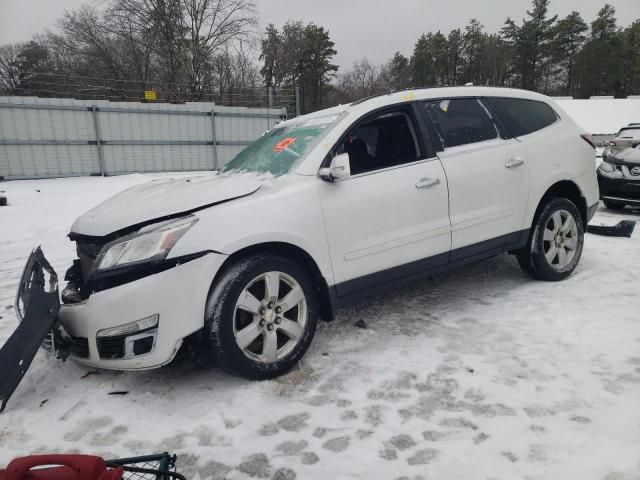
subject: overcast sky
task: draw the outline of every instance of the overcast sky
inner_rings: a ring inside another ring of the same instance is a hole
[[[445,31],[466,25],[469,19],[476,17],[490,33],[499,30],[508,16],[520,21],[531,4],[530,0],[296,0],[256,0],[260,16],[259,20],[261,30],[269,23],[280,25],[289,18],[311,21],[328,28],[338,51],[336,61],[340,66],[348,67],[355,58],[367,57],[376,64],[385,61],[397,50],[409,56],[420,33],[440,30]],[[67,9],[73,9],[88,0],[0,0],[0,44],[27,40],[34,34],[55,26],[56,19]],[[587,22],[591,22],[606,0],[551,0],[552,13],[563,16],[574,10],[578,10]],[[616,8],[619,25],[627,26],[632,20],[640,18],[640,0],[609,0]]]

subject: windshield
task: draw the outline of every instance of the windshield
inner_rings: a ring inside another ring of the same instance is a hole
[[[640,139],[640,128],[624,128],[618,133],[617,137],[620,138],[637,140]]]
[[[316,144],[319,139],[337,119],[339,115],[334,114],[289,122],[282,126],[278,126],[266,133],[252,144],[247,147],[225,166],[224,171],[237,170],[268,173],[275,175],[281,175],[287,173],[297,161],[305,155]]]

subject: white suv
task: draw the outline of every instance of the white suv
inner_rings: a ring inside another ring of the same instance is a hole
[[[554,281],[566,278],[575,268],[582,253],[585,227],[595,211],[599,198],[592,141],[550,98],[527,91],[472,87],[411,90],[384,95],[303,116],[277,125],[232,160],[222,172],[192,178],[153,182],[124,191],[80,217],[71,228],[70,238],[77,243],[78,259],[69,271],[58,321],[66,332],[72,357],[83,364],[110,369],[146,369],[170,363],[187,337],[197,340],[206,358],[230,372],[258,380],[280,375],[293,366],[309,347],[319,318],[331,320],[337,307],[380,289],[507,252],[515,254],[524,271],[536,279]]]

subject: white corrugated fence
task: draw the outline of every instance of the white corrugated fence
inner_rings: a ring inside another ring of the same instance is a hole
[[[0,179],[40,178],[81,175],[106,175],[137,172],[198,170],[210,170],[221,168],[243,148],[286,116],[286,108],[254,108],[218,106],[211,103],[162,104],[26,97],[0,97]]]

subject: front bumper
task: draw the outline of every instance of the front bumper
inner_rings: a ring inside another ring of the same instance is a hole
[[[128,370],[149,369],[167,364],[174,358],[184,338],[197,331],[203,327],[206,301],[212,280],[226,257],[215,253],[209,254],[167,270],[118,286],[95,293],[81,303],[62,305],[58,316],[60,324],[72,338],[71,358],[84,365],[107,369]],[[117,327],[151,317],[158,315],[157,328],[111,338],[105,346],[105,339],[98,340],[97,334],[101,330]],[[132,341],[146,339],[152,337],[150,349],[145,348],[141,354],[134,354]],[[123,355],[116,355],[121,345]]]
[[[610,173],[602,172],[599,168],[597,176],[601,199],[622,202],[627,204],[640,206],[640,176],[633,177],[621,171],[617,171]]]

